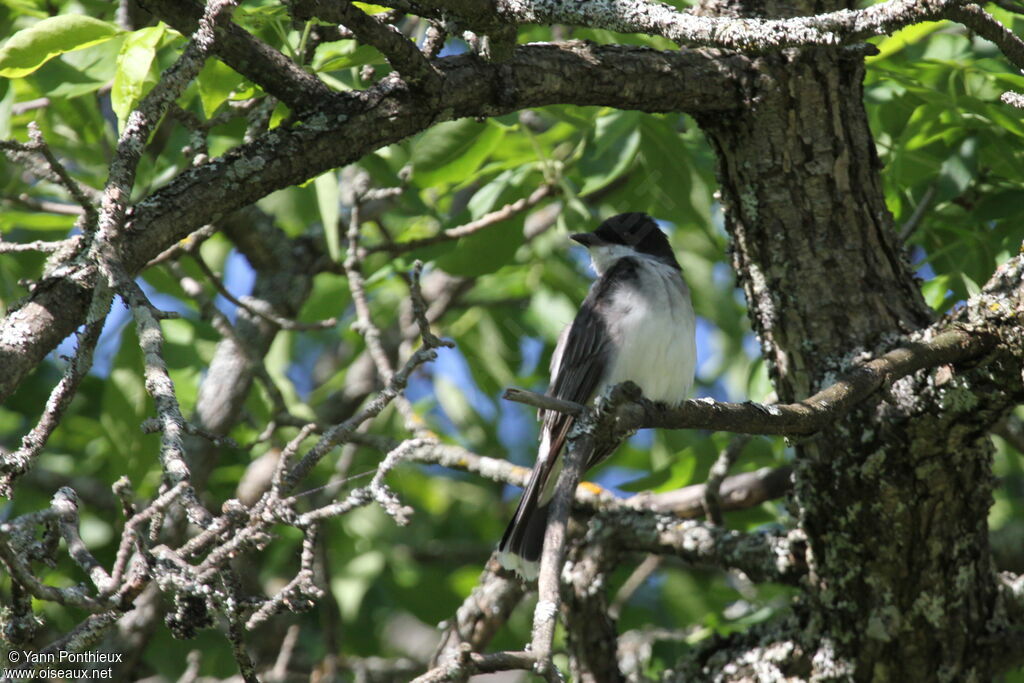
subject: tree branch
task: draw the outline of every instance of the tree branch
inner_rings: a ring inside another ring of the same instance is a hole
[[[470,235],[502,222],[537,205],[544,199],[557,193],[560,189],[551,185],[542,185],[535,190],[527,197],[521,198],[502,207],[486,214],[475,220],[456,227],[444,230],[433,236],[400,242],[372,246],[366,249],[367,253],[385,251],[391,254],[399,254]]]
[[[501,21],[513,24],[566,24],[624,32],[662,36],[682,45],[711,47],[749,52],[810,45],[832,46],[855,43],[871,37],[888,33],[911,24],[944,18],[945,12],[962,4],[965,0],[892,0],[858,10],[841,10],[812,16],[783,19],[770,19],[699,16],[680,11],[666,4],[633,0],[593,0],[583,3],[572,0],[496,0],[493,11]],[[470,15],[466,8],[484,5],[470,0],[435,0],[431,4],[453,12],[465,21],[473,22],[472,16],[490,16],[479,11]],[[395,6],[393,2],[383,0],[383,4]]]
[[[1024,41],[1000,23],[980,6],[975,4],[970,4],[962,6],[951,6],[945,14],[951,19],[955,20],[984,38],[994,43],[1007,58],[1020,70],[1024,70]]]
[[[724,479],[719,490],[720,511],[747,509],[766,501],[780,498],[786,495],[792,487],[792,466],[785,465],[777,468],[764,468],[731,476]],[[642,492],[628,499],[622,504],[638,509],[670,514],[676,517],[688,519],[697,518],[706,514],[706,484],[697,484],[661,493]]]
[[[436,667],[458,655],[466,645],[475,653],[483,650],[521,600],[526,591],[520,579],[499,573],[498,563],[492,558],[488,563],[472,592],[457,610],[453,619],[441,624],[444,632],[429,666]]]
[[[798,584],[806,574],[804,540],[800,531],[794,531],[784,534],[773,532],[744,533],[725,529],[716,525],[690,520],[681,520],[673,516],[654,514],[641,515],[621,510],[609,510],[598,514],[599,524],[592,525],[588,543],[610,543],[622,550],[647,552],[673,556],[695,565],[740,569],[756,582],[768,581],[792,585]]]
[[[408,137],[438,122],[467,116],[496,115],[529,107],[558,103],[595,104],[647,111],[725,111],[741,104],[736,84],[730,80],[731,61],[695,53],[678,53],[571,43],[518,47],[510,59],[498,66],[466,54],[437,60],[437,66],[446,79],[439,99],[429,101],[394,83],[383,83],[363,93],[346,95],[328,93],[316,100],[325,112],[296,128],[278,127],[210,162],[189,169],[132,208],[131,239],[117,240],[122,263],[129,276],[135,274],[154,257],[201,226],[217,220],[275,190],[297,184],[328,169],[348,164],[376,149]],[[90,278],[78,282],[59,278],[34,291],[27,301],[0,321],[0,367],[0,401],[4,400],[43,357],[82,322],[93,287]]]
[[[392,67],[413,87],[425,90],[437,90],[441,76],[420,49],[392,25],[367,14],[350,2],[329,2],[325,0],[295,0],[292,4],[293,11],[298,18],[306,19],[314,16],[329,22],[343,24],[363,43],[375,47],[383,53]]]
[[[994,347],[999,342],[995,334],[953,328],[932,337],[910,342],[852,370],[842,379],[814,395],[797,403],[768,406],[751,402],[739,403],[717,402],[711,399],[691,399],[676,408],[644,399],[622,405],[609,428],[621,433],[643,428],[689,429],[694,428],[728,431],[737,433],[793,436],[814,434],[844,416],[854,407],[885,385],[919,370],[961,361],[980,355]],[[567,402],[552,403],[549,397],[513,388],[505,393],[505,399],[579,416],[585,410],[584,406]]]

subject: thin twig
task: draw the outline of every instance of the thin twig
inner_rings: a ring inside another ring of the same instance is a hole
[[[130,306],[135,320],[140,347],[144,356],[145,387],[154,400],[160,425],[161,438],[160,459],[166,480],[171,487],[191,480],[191,474],[185,456],[183,437],[185,421],[163,355],[163,334],[156,316],[156,310],[136,282],[129,281],[124,284],[122,295]],[[183,498],[191,520],[202,527],[210,522],[210,513],[202,506],[191,487],[183,488]]]
[[[566,551],[565,542],[572,497],[581,477],[583,465],[592,455],[594,448],[593,438],[586,430],[589,414],[577,420],[570,434],[568,447],[562,453],[563,463],[549,510],[538,579],[538,601],[534,611],[530,650],[536,657],[535,671],[543,676],[557,670],[551,660],[554,635],[561,598],[560,594],[561,574]]]
[[[53,497],[51,505],[57,513],[58,524],[61,534],[67,545],[68,554],[86,573],[96,588],[102,590],[110,584],[110,577],[82,540],[79,531],[78,497],[74,490],[68,487],[61,487]]]
[[[84,216],[84,211],[81,206],[74,204],[36,198],[26,193],[22,193],[15,197],[5,197],[4,200],[35,211],[70,216]]]
[[[381,51],[393,69],[399,73],[405,81],[414,87],[430,90],[437,87],[442,77],[425,54],[393,25],[369,15],[350,2],[328,2],[324,0],[302,0],[293,3],[292,9],[300,19],[314,16],[323,20],[344,25],[364,44],[371,45]]]
[[[54,174],[59,180],[61,186],[65,188],[74,200],[81,206],[85,217],[84,230],[88,232],[96,228],[98,221],[98,213],[95,205],[79,183],[72,178],[64,166],[60,162],[46,143],[36,122],[32,121],[28,125],[29,136],[39,152],[43,155]]]
[[[37,240],[26,243],[17,243],[5,242],[0,238],[0,253],[8,253],[33,251],[45,253],[52,253],[59,250],[64,246],[68,244],[68,240],[47,241]]]
[[[558,192],[560,188],[552,185],[542,185],[527,197],[519,199],[466,224],[445,230],[433,236],[401,242],[372,246],[365,249],[369,253],[384,251],[393,254],[403,253],[468,236],[507,220],[518,214],[535,206],[546,198],[551,196]]]
[[[722,484],[728,475],[730,469],[751,439],[751,435],[738,435],[730,441],[726,448],[722,451],[710,469],[706,480],[703,504],[706,516],[711,523],[718,525],[723,525],[720,490]]]
[[[90,320],[83,329],[76,332],[77,340],[77,350],[61,378],[50,393],[38,422],[29,433],[24,436],[18,449],[8,454],[0,454],[0,496],[10,498],[13,481],[28,470],[59,424],[64,413],[77,391],[79,385],[92,366],[93,354],[103,327],[104,319],[90,316]]]
[[[962,24],[984,38],[995,44],[1009,61],[1020,70],[1024,70],[1024,41],[997,20],[980,6],[976,4],[971,4],[960,6],[954,4],[947,9],[946,16]]]
[[[620,617],[622,609],[639,588],[646,582],[648,578],[662,566],[664,560],[663,556],[655,554],[648,554],[622,585],[608,609],[608,613],[611,618],[616,620]]]
[[[182,254],[191,252],[199,247],[203,242],[214,234],[217,230],[216,226],[212,224],[207,224],[194,231],[186,237],[165,250],[149,261],[143,269],[146,269],[177,258]]]
[[[237,298],[226,288],[222,281],[212,270],[198,252],[193,250],[190,255],[200,269],[221,295],[237,306],[246,310],[256,316],[274,324],[283,329],[301,331],[330,329],[336,326],[339,318],[335,317],[312,323],[304,323],[280,316],[270,311],[264,311]]]
[[[359,198],[352,203],[347,232],[348,250],[343,264],[356,312],[356,324],[352,326],[363,336],[368,351],[380,375],[385,383],[390,381],[394,373],[393,368],[381,341],[381,332],[372,319],[359,257],[359,241],[361,225]]]
[[[245,641],[245,630],[240,613],[243,595],[239,581],[233,572],[228,571],[221,573],[221,578],[230,600],[230,607],[226,609],[227,625],[227,634],[238,669],[245,683],[260,683],[253,660],[247,649]]]
[[[926,190],[911,215],[899,230],[899,238],[901,242],[905,242],[913,233],[928,209],[936,193],[936,183],[932,183]]]

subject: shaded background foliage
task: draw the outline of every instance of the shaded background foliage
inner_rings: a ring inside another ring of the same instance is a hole
[[[644,210],[664,222],[694,294],[700,324],[697,396],[763,401],[772,392],[729,263],[710,150],[689,117],[587,107],[554,106],[485,120],[445,122],[357,162],[262,199],[257,205],[291,238],[308,237],[327,259],[341,261],[353,183],[402,191],[368,209],[363,244],[373,252],[364,261],[374,321],[384,330],[395,330],[407,291],[400,277],[417,260],[466,281],[465,290],[435,326],[458,345],[416,375],[408,390],[417,412],[440,437],[481,454],[531,463],[538,428],[529,408],[499,401],[505,386],[544,390],[551,349],[588,287],[587,262],[565,237],[619,211]],[[928,304],[940,315],[970,296],[1024,241],[1024,119],[997,100],[1003,91],[1024,85],[991,45],[947,22],[919,24],[874,42],[879,54],[869,57],[864,96],[882,162],[887,204],[903,234]],[[326,523],[323,563],[329,596],[307,615],[280,617],[263,628],[276,644],[287,622],[302,627],[298,658],[313,664],[337,649],[344,657],[429,657],[434,625],[450,617],[475,584],[513,505],[516,491],[467,473],[406,463],[389,476],[392,487],[417,513],[403,529],[373,506]],[[55,56],[33,72],[0,80],[0,138],[26,139],[31,121],[80,182],[101,189],[124,117],[181,50],[186,38],[162,24],[115,31],[117,7],[107,2],[7,0],[0,5],[0,35],[11,35],[53,15],[95,16],[112,28],[106,40]],[[159,437],[139,430],[155,408],[143,385],[142,358],[128,314],[115,303],[90,374],[35,469],[0,510],[4,518],[46,507],[55,487],[69,482],[82,498],[82,537],[103,564],[113,561],[120,524],[110,484],[124,474],[142,497],[153,497],[160,483]],[[770,618],[788,607],[791,593],[781,586],[754,586],[738,575],[666,561],[621,609],[620,631],[660,625],[679,634],[656,645],[649,670],[660,671],[696,642]],[[279,331],[264,363],[293,415],[330,420],[365,343],[352,326],[355,314],[344,275],[329,266],[317,275],[299,321],[340,318],[332,329]],[[247,120],[224,114],[263,93],[220,61],[211,60],[177,103],[199,121],[222,117],[202,150],[175,114],[158,127],[141,163],[135,192],[141,198],[189,165],[192,154],[218,155],[240,143]],[[177,274],[159,266],[145,270],[139,281],[154,303],[183,317],[163,322],[166,357],[184,414],[190,413],[219,337],[205,311],[181,289],[182,273],[200,282],[230,319],[236,312],[193,259],[184,256]],[[701,481],[730,435],[687,431],[639,433],[590,478],[620,493],[669,490]],[[280,4],[251,2],[235,11],[235,22],[305,65],[335,89],[362,88],[388,64],[376,49],[347,40],[323,43],[308,59],[311,25],[293,25]],[[0,168],[0,231],[5,242],[66,238],[77,218],[62,189],[5,162]],[[254,444],[275,411],[265,387],[256,384],[230,437],[249,448],[222,448],[203,495],[213,505],[232,497],[251,462],[293,437],[298,429],[284,428]],[[989,520],[1002,569],[1024,570],[1024,476],[1018,451],[996,438],[999,486]],[[13,449],[36,421],[73,345],[72,336],[0,407],[0,448]],[[236,670],[229,645],[211,630],[184,644],[158,628],[144,651],[146,670],[172,678],[185,669],[184,652],[200,649],[203,673],[224,677]],[[355,447],[319,466],[302,486],[321,501],[340,497],[379,463],[379,451]],[[480,233],[394,254],[391,245],[436,234],[528,197],[543,184],[553,187],[552,197]],[[197,249],[236,297],[249,293],[253,270],[225,234],[216,232]],[[251,579],[270,593],[295,572],[301,537],[291,529],[285,529],[256,560]],[[0,300],[9,305],[26,293],[24,282],[39,277],[45,254],[0,253]],[[519,30],[520,43],[566,37],[674,49],[666,39],[560,27],[529,26]],[[734,472],[784,464],[793,454],[783,439],[756,437],[745,447]],[[728,527],[744,530],[789,523],[786,503],[777,501],[725,516]],[[528,638],[532,608],[526,601],[496,638],[495,648],[516,649]],[[45,603],[41,609],[50,638],[71,628],[84,616],[75,610]],[[81,582],[81,570],[66,557],[41,577],[57,586]],[[402,419],[391,408],[371,429],[378,434],[400,433]],[[989,11],[1020,35],[1024,19],[993,6]],[[422,41],[426,25],[410,17],[401,28]],[[334,473],[347,478],[343,487],[317,491]],[[272,127],[290,115],[280,104],[269,116]],[[636,562],[617,570],[613,583],[624,583]],[[446,54],[468,50],[461,40],[448,40]]]

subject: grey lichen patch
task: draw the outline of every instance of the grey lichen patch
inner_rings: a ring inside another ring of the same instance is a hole
[[[929,484],[929,488],[939,480],[945,478],[942,463],[935,459],[929,459],[923,461],[914,468],[914,473],[917,479],[921,481]]]
[[[722,666],[720,672],[722,680],[752,680],[781,683],[789,679],[784,672],[788,668],[787,664],[798,654],[798,647],[791,641],[783,641],[769,644],[764,646],[751,648],[745,651],[738,657]]]
[[[15,348],[29,347],[35,331],[32,324],[34,317],[26,307],[10,312],[7,316],[4,325],[0,326],[0,347]]]
[[[236,181],[242,181],[261,171],[266,165],[266,161],[262,156],[257,155],[250,157],[242,157],[229,166],[226,171],[226,175],[229,180]]]
[[[909,375],[893,382],[890,387],[888,393],[888,402],[893,406],[899,409],[906,414],[918,412],[921,404],[920,389],[919,383],[914,375]]]
[[[826,637],[821,640],[819,647],[812,658],[813,671],[810,681],[844,681],[853,680],[853,675],[855,671],[855,664],[841,655],[833,639]]]
[[[757,222],[759,211],[759,200],[755,192],[749,188],[745,188],[740,191],[739,196],[742,209],[745,219],[753,223]]]
[[[964,564],[958,568],[955,579],[955,585],[958,594],[963,595],[967,593],[974,584],[976,577],[975,567],[970,564]]]
[[[928,592],[923,592],[916,599],[911,609],[911,615],[920,614],[928,623],[937,628],[941,628],[946,625],[945,602],[942,596]]]
[[[884,642],[889,642],[895,638],[899,631],[901,623],[901,616],[899,610],[893,605],[889,604],[873,611],[869,618],[866,633],[870,638]]]

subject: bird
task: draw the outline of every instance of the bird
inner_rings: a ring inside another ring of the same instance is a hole
[[[667,236],[648,214],[635,212],[611,216],[591,232],[571,234],[570,238],[588,249],[596,278],[572,323],[562,331],[550,361],[549,397],[586,404],[610,387],[629,380],[637,384],[646,399],[677,405],[687,399],[693,383],[696,363],[695,317],[690,292]],[[548,508],[561,465],[561,453],[575,418],[569,415],[541,409],[538,416],[542,424],[539,450],[529,481],[497,548],[500,564],[529,581],[537,577],[548,515]],[[612,450],[596,449],[584,464],[584,472],[610,455]]]

